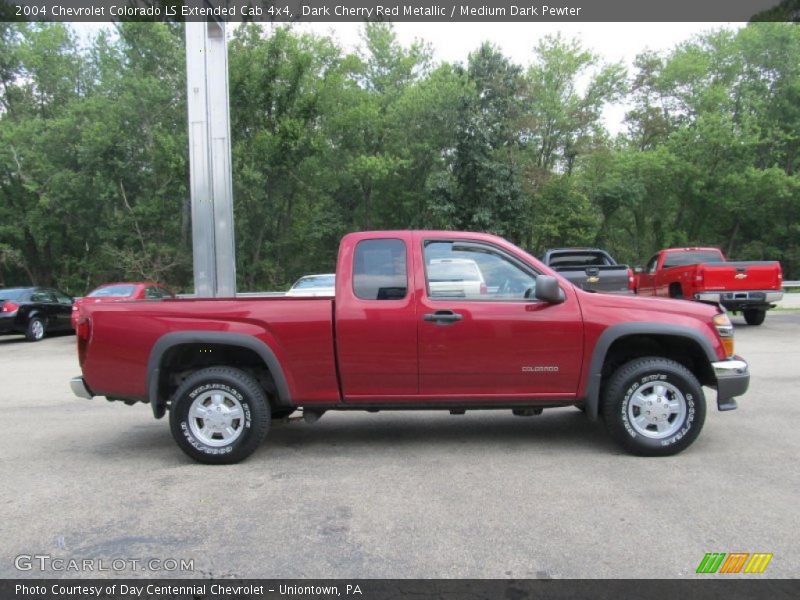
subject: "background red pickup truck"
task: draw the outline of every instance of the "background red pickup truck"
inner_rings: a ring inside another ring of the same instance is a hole
[[[543,408],[576,405],[594,419],[601,413],[612,436],[630,452],[646,455],[671,455],[689,446],[701,430],[706,412],[702,384],[716,389],[720,410],[736,408],[734,397],[746,392],[749,380],[748,365],[733,353],[733,329],[726,314],[713,305],[590,293],[579,290],[530,255],[498,237],[475,233],[417,231],[391,231],[351,234],[342,239],[337,265],[335,298],[184,299],[81,305],[77,333],[78,355],[84,376],[72,379],[73,392],[82,397],[101,396],[130,403],[149,402],[157,418],[169,411],[172,434],[185,453],[202,462],[231,463],[248,456],[265,436],[271,418],[284,417],[301,406],[308,421],[328,410],[446,409],[457,414],[474,409],[510,409],[522,417],[541,413]],[[482,281],[456,275],[475,263]]]
[[[673,248],[660,251],[649,260],[646,266],[636,277],[636,292],[641,295],[661,296],[679,299],[690,299],[722,304],[727,309],[734,312],[743,312],[746,322],[751,325],[760,325],[764,320],[767,309],[774,307],[773,303],[783,298],[781,265],[776,261],[728,262],[722,252],[715,248]]]

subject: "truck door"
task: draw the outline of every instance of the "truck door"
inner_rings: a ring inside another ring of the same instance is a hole
[[[336,278],[335,320],[338,363],[343,396],[346,402],[358,403],[415,401],[418,390],[418,370],[416,312],[412,290],[412,259],[409,247],[410,233],[400,232],[376,239],[373,234],[351,234],[343,240]]]
[[[658,262],[659,255],[655,254],[648,262],[642,272],[638,274],[637,283],[637,293],[641,295],[655,295],[655,274]]]
[[[486,402],[535,398],[571,398],[575,395],[582,363],[583,341],[582,321],[577,299],[571,289],[565,290],[566,300],[560,304],[548,304],[532,298],[537,272],[519,257],[490,243],[458,239],[425,239],[424,234],[417,234],[422,264],[425,280],[418,288],[417,329],[419,333],[420,398],[431,401],[470,400]],[[482,280],[476,284],[470,274],[476,267]]]

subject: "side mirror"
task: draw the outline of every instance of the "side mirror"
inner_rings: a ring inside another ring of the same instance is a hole
[[[558,281],[555,277],[547,275],[538,275],[536,278],[535,299],[554,304],[564,302],[565,296],[559,285]]]
[[[635,266],[633,269],[633,272],[637,274],[639,274],[643,272],[643,267],[639,266]]]

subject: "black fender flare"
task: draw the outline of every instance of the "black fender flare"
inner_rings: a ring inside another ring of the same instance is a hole
[[[700,331],[687,326],[645,322],[632,322],[615,325],[607,328],[598,339],[591,356],[589,367],[587,371],[587,383],[585,393],[585,404],[587,416],[592,420],[596,420],[599,413],[599,398],[603,364],[609,349],[614,342],[623,337],[634,335],[666,335],[685,338],[697,343],[704,352],[710,364],[718,360],[711,343]]]
[[[288,407],[292,406],[288,383],[281,365],[271,348],[265,343],[254,336],[237,333],[217,332],[199,330],[175,332],[162,335],[156,342],[151,350],[147,365],[146,378],[146,388],[153,413],[156,418],[160,418],[164,416],[166,410],[165,401],[160,400],[158,392],[161,364],[165,353],[170,349],[176,346],[186,344],[220,344],[239,347],[254,351],[264,362],[271,374],[275,382],[279,405]]]

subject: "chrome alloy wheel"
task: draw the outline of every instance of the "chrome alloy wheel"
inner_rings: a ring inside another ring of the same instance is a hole
[[[216,447],[228,446],[241,436],[245,426],[244,412],[240,401],[229,393],[219,390],[213,390],[200,394],[192,403],[189,410],[189,426],[192,433],[200,442],[209,446]]]
[[[37,318],[31,325],[31,332],[35,340],[41,340],[44,336],[44,325],[42,321]]]
[[[687,402],[681,391],[673,385],[664,381],[647,382],[638,388],[628,403],[627,412],[628,420],[636,432],[645,437],[656,439],[665,439],[678,431],[684,422],[687,410]]]

